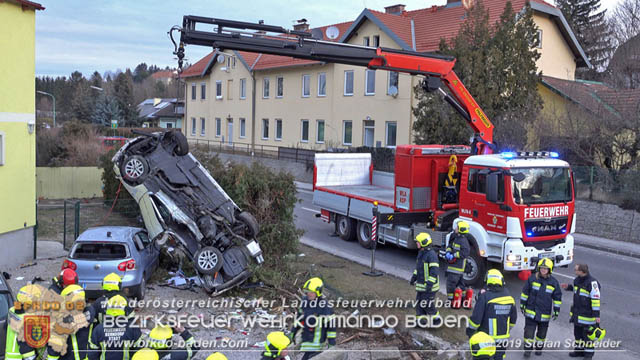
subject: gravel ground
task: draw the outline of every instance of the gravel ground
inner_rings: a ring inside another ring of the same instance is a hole
[[[200,350],[195,358],[204,359],[214,351],[221,351],[230,359],[260,359],[262,344],[255,345],[264,341],[268,332],[281,329],[275,328],[245,327],[239,319],[233,319],[230,327],[219,327],[205,328],[201,326],[193,327],[192,332],[196,339],[215,342],[216,346]],[[24,264],[20,267],[12,269],[2,269],[11,275],[9,283],[15,293],[20,288],[36,277],[43,279],[39,283],[44,286],[48,286],[50,279],[59,273],[62,261],[66,254],[60,243],[49,241],[38,241],[38,259],[34,261],[32,265]],[[222,308],[191,306],[182,308],[172,307],[166,307],[156,308],[152,306],[137,309],[137,313],[143,317],[151,315],[153,317],[164,316],[163,321],[168,321],[170,317],[192,315],[202,320],[204,324],[211,324],[214,318],[223,317],[254,315],[261,313],[261,310],[251,307],[232,307]],[[197,288],[193,291],[176,289],[155,284],[148,284],[146,299],[153,306],[154,300],[163,301],[169,300],[191,302],[219,300],[237,301],[242,296],[242,291],[235,291],[241,294],[235,297],[223,297],[211,298],[203,291]],[[360,338],[360,340],[352,341],[340,347],[348,351],[348,359],[392,359],[397,358],[396,353],[402,358],[410,358],[408,353],[399,353],[392,351],[370,352],[373,341]],[[275,311],[282,315],[284,309],[277,307],[273,309],[267,309],[261,314],[271,314]],[[153,321],[149,321],[143,332],[148,332],[153,326]],[[394,345],[402,349],[400,341],[390,341]],[[338,342],[349,335],[339,333]],[[294,355],[292,359],[301,358],[301,355]],[[250,297],[244,300],[252,301]]]

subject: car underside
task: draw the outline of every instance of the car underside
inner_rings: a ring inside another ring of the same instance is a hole
[[[177,130],[159,133],[145,133],[137,131],[141,136],[131,140],[113,156],[114,170],[125,188],[137,202],[149,234],[161,248],[178,262],[185,257],[192,262],[205,289],[213,294],[219,294],[243,282],[250,276],[249,263],[252,257],[259,265],[263,262],[262,253],[256,238],[259,231],[258,223],[250,213],[242,211],[190,152],[186,137]]]

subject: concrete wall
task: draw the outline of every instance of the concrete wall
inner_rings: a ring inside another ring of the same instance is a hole
[[[37,187],[36,193],[38,198],[51,199],[86,198],[102,197],[102,169],[95,167],[39,167],[36,169]]]
[[[25,228],[0,234],[0,248],[6,250],[0,251],[0,264],[3,270],[8,270],[29,261],[33,259],[33,227],[27,227]]]
[[[595,202],[578,200],[576,204],[577,223],[576,232],[622,241],[629,242],[640,243],[640,213],[632,210],[624,210],[615,205]]]
[[[225,161],[231,161],[237,163],[241,163],[249,165],[254,162],[258,162],[270,168],[274,171],[285,171],[289,172],[294,176],[296,181],[311,183],[313,182],[313,168],[308,169],[306,163],[301,163],[290,161],[286,161],[274,159],[254,157],[236,154],[217,153],[221,160]]]

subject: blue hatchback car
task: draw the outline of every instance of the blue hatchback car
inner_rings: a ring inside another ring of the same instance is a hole
[[[75,242],[69,253],[68,257],[63,261],[62,268],[71,268],[77,272],[80,286],[84,288],[88,298],[96,298],[102,294],[102,280],[108,274],[114,272],[122,277],[122,286],[121,290],[125,295],[135,297],[140,300],[144,298],[146,290],[146,283],[153,273],[158,265],[159,259],[159,251],[149,238],[146,230],[140,228],[117,226],[106,226],[87,229],[81,234]]]

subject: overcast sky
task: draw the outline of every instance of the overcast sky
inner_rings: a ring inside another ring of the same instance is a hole
[[[195,15],[254,22],[263,19],[266,24],[291,28],[296,19],[306,18],[313,27],[354,20],[365,7],[383,12],[385,6],[402,3],[410,10],[446,4],[446,0],[323,0],[303,2],[298,0],[273,0],[262,6],[256,1],[240,0],[226,1],[188,0],[184,1],[112,0],[68,0],[58,1],[44,0],[39,2],[47,9],[36,13],[36,76],[67,76],[77,69],[87,77],[97,69],[101,74],[108,70],[133,68],[140,63],[155,64],[161,67],[178,65],[172,54],[173,47],[166,33],[172,25],[181,24],[183,15]],[[188,46],[186,52],[188,62],[194,63],[209,52],[207,48],[196,46]],[[601,0],[602,6],[613,9],[618,0]]]

